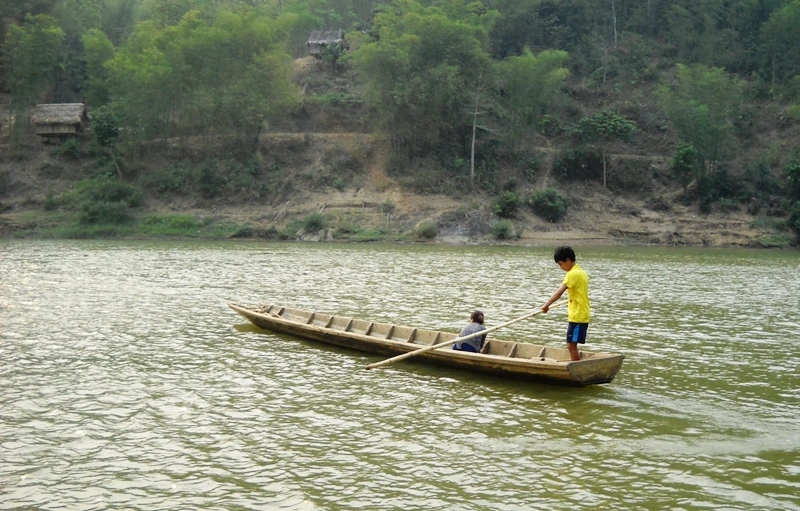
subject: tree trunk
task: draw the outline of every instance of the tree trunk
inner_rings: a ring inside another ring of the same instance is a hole
[[[606,157],[606,151],[605,146],[602,150],[603,166],[603,184],[604,188],[607,188],[607,178]]]
[[[617,23],[614,0],[611,1],[612,13],[613,24],[614,44],[615,49],[617,46]]]
[[[474,186],[474,180],[475,172],[474,168],[476,135],[477,125],[477,93],[476,98],[475,110],[473,114],[472,139],[471,144],[470,171],[470,183],[473,188]]]
[[[473,113],[473,115],[471,149],[470,164],[470,183],[471,187],[474,187],[475,175],[475,150],[477,126],[478,109],[479,101],[479,97],[482,86],[481,79],[482,81],[482,72],[479,78],[475,93],[475,99]]]
[[[115,156],[111,147],[108,147],[107,150],[112,159],[113,162],[116,168],[119,179],[122,181],[123,177],[122,173]]]

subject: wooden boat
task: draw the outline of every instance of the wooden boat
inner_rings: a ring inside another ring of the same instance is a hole
[[[624,356],[619,354],[582,351],[582,360],[571,361],[567,349],[547,346],[493,339],[490,333],[481,353],[474,353],[452,350],[451,346],[431,350],[416,356],[413,360],[444,365],[519,379],[524,379],[565,385],[582,386],[611,382],[621,367]],[[270,304],[252,306],[229,303],[229,307],[257,326],[266,330],[367,352],[395,356],[458,338],[456,333],[445,332],[362,320]]]

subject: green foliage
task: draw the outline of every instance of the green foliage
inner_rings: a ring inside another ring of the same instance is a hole
[[[233,132],[249,144],[255,143],[264,123],[284,117],[297,103],[299,91],[291,82],[291,60],[284,47],[291,19],[283,16],[272,18],[262,10],[244,7],[235,9],[223,8],[206,11],[187,11],[175,6],[159,16],[178,24],[145,22],[138,24],[131,36],[104,65],[112,96],[117,99],[123,123],[139,143],[154,138],[196,133],[220,133]],[[179,13],[181,17],[179,22],[173,18]]]
[[[512,150],[519,148],[523,135],[541,122],[548,105],[570,72],[564,67],[568,57],[567,51],[545,50],[535,56],[529,48],[525,48],[521,55],[508,57],[497,64],[501,84],[504,112],[508,119],[509,129],[508,142]]]
[[[772,248],[783,249],[790,248],[793,244],[797,242],[797,238],[793,240],[791,236],[786,234],[771,234],[758,239],[758,244],[765,248]]]
[[[192,237],[197,235],[197,231],[206,224],[193,216],[184,214],[174,215],[168,215],[154,214],[146,217],[141,221],[138,227],[139,232],[154,236],[187,236]]]
[[[557,190],[550,188],[534,192],[528,197],[527,202],[529,206],[535,214],[551,222],[557,222],[565,216],[568,208],[568,199],[560,194]]]
[[[65,35],[55,19],[50,16],[41,14],[37,15],[26,15],[23,25],[10,25],[3,45],[4,65],[2,76],[4,84],[12,95],[13,101],[17,109],[37,103],[42,94],[54,85],[54,77],[58,66],[61,47]]]
[[[725,213],[730,213],[740,210],[740,204],[736,201],[732,199],[728,198],[721,198],[717,203],[717,207],[718,211]]]
[[[93,201],[87,200],[80,205],[80,222],[83,224],[119,224],[128,222],[131,218],[130,208],[129,204],[124,201]]]
[[[800,124],[800,105],[791,105],[786,108],[785,112],[785,116],[787,120],[791,123],[796,124]]]
[[[435,238],[438,234],[438,227],[435,223],[431,222],[423,222],[416,227],[415,231],[415,235],[419,238],[426,239],[430,240]]]
[[[749,225],[749,227],[755,229],[768,229],[778,231],[785,230],[787,227],[787,223],[786,219],[767,216],[761,216],[753,220]]]
[[[384,241],[387,236],[387,230],[380,228],[375,229],[368,229],[360,230],[352,235],[350,238],[352,241],[361,242],[371,242]]]
[[[57,156],[72,160],[79,160],[83,154],[81,140],[76,137],[67,137],[54,153]]]
[[[786,173],[787,194],[793,199],[800,200],[800,161],[788,164],[785,169]]]
[[[689,184],[693,176],[701,174],[699,170],[700,164],[697,152],[692,144],[679,144],[676,149],[673,155],[673,159],[670,166],[674,174],[680,183],[685,187]]]
[[[341,44],[336,44],[332,45],[326,45],[322,47],[320,57],[322,61],[330,65],[331,73],[335,70],[338,62],[345,54],[346,49]]]
[[[764,42],[765,62],[769,62],[768,67],[773,79],[789,79],[800,73],[800,28],[800,2],[794,1],[785,2],[783,7],[772,12],[768,22],[763,25],[761,33]]]
[[[710,212],[712,204],[715,202],[724,200],[722,207],[730,209],[738,200],[749,198],[744,196],[746,192],[739,178],[733,176],[727,170],[723,168],[704,175],[697,180],[695,194],[698,200],[701,212],[706,213]]]
[[[319,231],[325,228],[327,223],[325,216],[321,213],[315,212],[306,216],[302,221],[302,226],[303,230],[307,233],[314,233]]]
[[[611,111],[605,110],[590,117],[583,117],[575,129],[573,135],[583,142],[600,145],[602,149],[603,177],[603,185],[607,186],[607,176],[606,149],[609,143],[618,140],[628,141],[635,130],[635,125],[630,121],[618,113]]]
[[[224,188],[226,184],[226,179],[220,172],[215,161],[206,161],[201,166],[197,175],[197,186],[203,197],[208,198],[212,198],[220,196],[224,194]]]
[[[73,190],[59,197],[48,197],[48,209],[52,210],[61,207],[71,210],[77,208],[80,214],[79,218],[80,224],[104,224],[127,223],[131,218],[131,208],[136,208],[142,205],[143,194],[141,189],[107,176],[101,176],[78,182]]]
[[[138,207],[142,205],[143,195],[141,189],[113,178],[104,176],[103,176],[79,182],[76,186],[78,194],[92,202],[111,202],[109,203],[121,202],[131,207]]]
[[[119,134],[119,120],[117,115],[111,108],[105,107],[100,107],[92,112],[92,132],[97,143],[104,148],[111,148],[116,145]]]
[[[787,222],[788,227],[793,230],[797,233],[799,240],[800,238],[800,200],[795,201],[790,210]]]
[[[735,115],[740,110],[743,99],[742,91],[743,87],[741,80],[732,77],[722,69],[696,65],[691,67],[679,64],[676,77],[677,83],[674,88],[663,86],[657,92],[660,101],[668,113],[671,125],[682,143],[693,145],[698,163],[696,171],[702,174],[706,172],[708,164],[726,160],[732,154],[729,145],[733,131]]]
[[[497,16],[496,12],[473,8],[473,4],[443,3],[434,7],[425,7],[413,0],[405,1],[397,0],[376,14],[373,27],[375,37],[360,44],[352,56],[357,71],[366,82],[365,101],[375,111],[380,128],[398,143],[394,146],[412,156],[429,154],[442,144],[459,138],[459,127],[464,125],[465,118],[463,106],[474,94],[474,88],[480,77],[487,78],[490,72],[490,62],[485,49],[489,31]]]
[[[379,207],[381,212],[382,213],[388,215],[389,215],[395,211],[396,207],[395,203],[390,199],[387,199],[387,200],[381,203]]]
[[[11,187],[11,180],[9,172],[6,170],[0,170],[0,197],[4,196],[10,191]]]
[[[580,181],[593,180],[602,175],[603,163],[602,156],[591,150],[585,149],[569,149],[559,154],[554,160],[552,166],[552,176],[562,181]]]
[[[521,203],[521,199],[517,193],[510,191],[506,191],[493,202],[492,209],[496,215],[502,218],[509,218],[514,216]]]
[[[503,240],[512,239],[514,230],[513,225],[509,220],[498,220],[492,224],[492,235],[499,240]]]
[[[87,105],[94,108],[104,105],[110,101],[111,97],[109,78],[106,63],[112,59],[116,51],[113,44],[100,29],[90,29],[81,38],[84,48],[87,71],[86,88],[85,96]],[[93,114],[93,125],[96,121],[95,114]]]
[[[616,140],[628,141],[636,129],[635,124],[618,113],[609,110],[605,110],[588,117],[583,117],[574,130],[573,135],[580,140],[589,143],[598,143],[603,145]]]
[[[194,180],[194,174],[190,166],[182,165],[170,165],[172,166],[162,167],[157,169],[145,177],[145,182],[147,187],[153,190],[159,195],[171,196],[174,195],[186,195],[191,189],[192,183]]]

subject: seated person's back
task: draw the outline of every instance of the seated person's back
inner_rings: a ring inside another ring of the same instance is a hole
[[[484,314],[478,310],[474,310],[471,315],[471,322],[464,327],[460,332],[459,337],[464,337],[487,329],[483,324],[484,322]],[[481,350],[485,341],[487,334],[480,336],[476,336],[461,342],[458,342],[453,345],[454,350],[473,352],[479,353]]]

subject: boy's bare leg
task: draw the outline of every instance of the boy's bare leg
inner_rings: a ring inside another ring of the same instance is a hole
[[[576,343],[571,342],[567,343],[567,348],[570,354],[571,360],[574,361],[580,360],[580,354],[579,352],[577,343]]]

